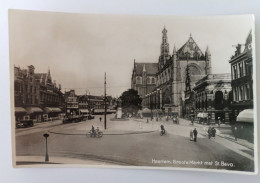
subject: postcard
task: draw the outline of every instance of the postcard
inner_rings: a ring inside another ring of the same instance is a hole
[[[190,17],[143,15],[78,14],[19,10],[9,10],[10,75],[13,158],[13,166],[17,168],[22,167],[98,167],[208,171],[253,174],[257,173],[257,128],[256,115],[254,15],[208,16]]]

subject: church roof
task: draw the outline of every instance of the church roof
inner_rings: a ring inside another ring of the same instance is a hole
[[[195,59],[199,58],[204,57],[204,55],[200,49],[197,44],[192,37],[191,35],[188,40],[177,52],[179,57],[182,58],[187,58],[188,55],[190,59]]]
[[[135,69],[137,75],[142,75],[143,71],[143,68],[145,68],[147,76],[148,75],[155,75],[158,71],[158,64],[156,63],[135,63],[135,67],[136,71]]]

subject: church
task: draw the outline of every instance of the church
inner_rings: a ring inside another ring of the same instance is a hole
[[[160,48],[160,55],[157,62],[153,63],[139,63],[135,61],[132,73],[131,84],[131,88],[137,90],[143,100],[142,102],[143,108],[148,108],[155,111],[162,111],[166,114],[170,114],[174,112],[179,114],[179,116],[183,116],[185,96],[185,92],[193,89],[195,83],[205,76],[211,73],[211,54],[209,48],[207,47],[203,53],[191,35],[189,37],[185,44],[178,49],[176,49],[175,44],[171,55],[170,53],[166,27],[162,31],[162,40]],[[187,78],[187,73],[189,73],[189,77]]]

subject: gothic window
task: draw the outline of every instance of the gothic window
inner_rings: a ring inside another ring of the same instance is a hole
[[[156,83],[155,82],[155,78],[152,78],[152,84]]]
[[[194,55],[194,59],[197,60],[198,60],[199,56],[200,55],[196,52],[192,55]],[[196,46],[195,50],[197,48]]]
[[[138,76],[136,79],[136,84],[142,84],[142,77]]]
[[[185,54],[186,59],[188,60],[190,58],[190,54],[191,53],[187,52]]]
[[[150,78],[148,77],[146,81],[148,85],[149,83],[150,85]]]

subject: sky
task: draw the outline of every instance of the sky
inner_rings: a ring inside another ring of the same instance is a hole
[[[185,44],[191,34],[193,38],[203,53],[209,47],[212,56],[212,73],[230,73],[230,65],[228,62],[230,58],[234,53],[235,49],[234,45],[240,43],[244,44],[247,36],[253,25],[254,20],[250,15],[230,16],[196,17],[159,16],[151,15],[114,15],[82,14],[62,13],[34,11],[12,10],[9,13],[9,20],[10,64],[24,68],[30,65],[34,65],[36,73],[46,73],[49,67],[50,68],[52,79],[62,86],[62,91],[67,91],[71,89],[75,89],[77,94],[85,94],[100,95],[104,94],[104,77],[105,71],[107,78],[107,94],[116,97],[121,95],[121,93],[131,87],[131,78],[134,61],[139,62],[152,62],[157,63],[160,52],[160,45],[162,41],[162,32],[164,25],[168,32],[168,40],[170,47],[170,54],[172,54],[174,44],[178,50],[184,44]]]

